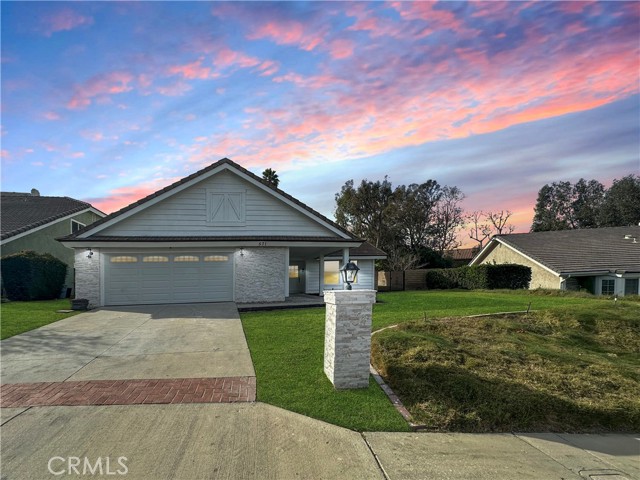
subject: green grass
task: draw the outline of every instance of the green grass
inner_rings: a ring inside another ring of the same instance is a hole
[[[9,302],[0,304],[0,339],[8,338],[63,319],[76,314],[80,312],[66,313],[56,313],[57,310],[70,309],[70,302],[67,298],[57,300],[38,301],[20,302],[22,301]]]
[[[439,318],[449,316],[464,316],[480,314],[517,311],[527,310],[530,302],[532,310],[542,310],[555,307],[592,304],[598,305],[608,300],[586,294],[567,292],[540,290],[528,291],[479,291],[457,290],[435,290],[425,291],[386,292],[377,294],[379,303],[374,306],[373,330],[396,324],[421,318]]]
[[[241,313],[241,317],[257,376],[257,400],[358,431],[408,431],[407,425],[372,378],[368,389],[336,391],[323,372],[324,318],[324,308]]]
[[[637,302],[582,299],[578,305],[569,297],[554,297],[563,301],[563,305],[551,307],[526,315],[512,315],[466,319],[456,318],[427,318],[401,324],[397,329],[387,329],[373,337],[372,354],[374,364],[401,399],[416,421],[434,430],[477,432],[500,431],[567,431],[572,432],[637,431],[640,426],[640,306]]]

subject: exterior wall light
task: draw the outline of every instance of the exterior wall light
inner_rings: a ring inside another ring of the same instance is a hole
[[[343,281],[346,285],[346,290],[352,290],[351,284],[355,282],[357,277],[357,274],[360,269],[354,262],[349,262],[343,266],[340,270]]]

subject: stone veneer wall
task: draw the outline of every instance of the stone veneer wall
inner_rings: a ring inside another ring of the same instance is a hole
[[[376,298],[376,292],[372,290],[336,290],[323,292],[326,305],[324,360],[324,371],[336,389],[359,388],[367,388],[369,384],[369,373],[371,340],[372,306]]]
[[[75,273],[75,298],[80,299],[89,299],[89,307],[97,307],[102,305],[100,293],[101,291],[100,282],[101,274],[100,267],[101,269],[100,249],[92,248],[93,254],[92,258],[87,258],[87,251],[83,248],[74,249],[75,255],[74,259]]]
[[[258,248],[244,248],[242,256],[238,250],[235,254],[235,301],[241,303],[281,302],[285,300],[285,288],[286,260],[287,248],[262,247]]]
[[[523,265],[531,267],[532,273],[532,277],[530,285],[530,289],[544,288],[547,289],[561,289],[561,281],[560,277],[539,266],[516,251],[499,243],[490,254],[481,262],[484,264],[492,263],[501,264],[510,263]]]

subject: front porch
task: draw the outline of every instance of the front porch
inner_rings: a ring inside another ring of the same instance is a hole
[[[284,302],[251,303],[238,303],[237,306],[239,312],[266,310],[293,309],[298,308],[324,307],[324,298],[318,295],[302,294],[293,294],[286,298]]]

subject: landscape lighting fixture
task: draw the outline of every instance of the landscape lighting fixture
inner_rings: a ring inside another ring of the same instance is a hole
[[[348,262],[347,264],[343,266],[340,270],[342,277],[343,281],[346,285],[346,290],[352,290],[351,284],[355,282],[357,277],[357,274],[360,269],[356,264],[352,262]]]

